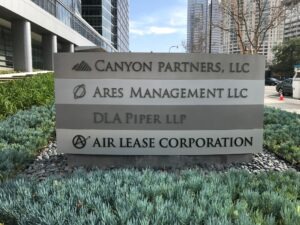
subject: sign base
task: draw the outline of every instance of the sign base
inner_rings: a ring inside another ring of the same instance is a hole
[[[90,168],[93,167],[97,167],[102,169],[121,168],[144,168],[163,169],[170,168],[174,169],[179,168],[187,168],[195,166],[208,166],[208,169],[211,165],[220,166],[225,166],[234,163],[250,162],[253,158],[253,154],[212,155],[190,156],[175,156],[177,155],[169,156],[123,156],[101,155],[103,156],[95,155],[79,155],[67,154],[68,165],[72,167],[75,166],[82,166]]]

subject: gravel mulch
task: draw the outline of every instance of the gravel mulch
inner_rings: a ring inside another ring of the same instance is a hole
[[[56,176],[65,176],[71,173],[78,168],[72,168],[68,166],[66,156],[58,153],[56,142],[51,142],[41,153],[36,159],[22,174],[28,177],[34,179],[43,180],[48,177],[53,175]],[[263,152],[254,155],[253,160],[249,163],[237,163],[229,165],[223,166],[215,165],[217,166],[210,165],[209,167],[203,166],[205,167],[200,166],[201,169],[206,170],[225,171],[229,169],[242,169],[247,171],[251,173],[257,173],[269,171],[276,171],[280,172],[288,170],[299,170],[287,162],[281,159],[271,152],[263,149]]]

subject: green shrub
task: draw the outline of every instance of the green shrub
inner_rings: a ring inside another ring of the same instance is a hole
[[[0,75],[10,74],[13,73],[17,73],[17,71],[15,71],[11,69],[12,70],[0,70]]]
[[[264,144],[266,148],[274,152],[284,158],[288,161],[295,165],[300,166],[300,115],[293,113],[291,113],[277,109],[271,108],[265,108],[264,117]]]
[[[54,120],[55,120],[54,106],[48,107],[41,106],[39,107],[33,107],[32,109],[25,111],[21,111],[3,121],[0,121],[0,180],[14,175],[36,156],[38,149],[47,144],[48,140],[53,133],[55,128]]]
[[[62,179],[54,178],[49,178],[43,182],[31,181],[20,179],[0,184],[0,221],[6,225],[19,224],[50,224],[78,225],[87,224],[133,224],[156,224],[160,225],[187,224],[201,224],[222,225],[226,224],[253,225],[293,225],[298,223],[300,219],[300,204],[299,197],[300,175],[296,172],[274,173],[263,173],[256,175],[241,171],[230,171],[226,173],[213,173],[203,174],[197,170],[189,170],[183,171],[179,174],[160,172],[149,170],[140,171],[132,170],[115,170],[111,171],[96,171],[88,173],[79,171],[67,178]]]
[[[53,104],[54,100],[54,84],[53,73],[39,75],[19,80],[12,81],[0,84],[0,120],[6,117],[15,113],[19,110],[23,110],[28,109],[32,106],[37,105],[35,106],[48,105]]]

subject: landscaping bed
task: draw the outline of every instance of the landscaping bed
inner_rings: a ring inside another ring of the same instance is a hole
[[[47,145],[50,138],[54,136],[55,128],[55,117],[54,106],[41,106],[39,107],[33,107],[29,110],[25,111],[21,111],[3,121],[0,121],[0,181],[7,178],[15,176],[17,172],[24,169],[28,164],[32,162],[43,146]]]
[[[164,171],[124,169],[104,170],[78,170],[78,168],[68,168],[64,154],[60,155],[55,142],[55,118],[53,73],[0,84],[0,143],[0,225],[50,224],[79,224],[143,224],[164,224],[253,225],[296,225],[300,220],[300,171],[292,170],[293,166],[299,166],[300,142],[300,119],[299,115],[265,107],[264,136],[264,147],[269,150],[255,155],[253,162],[230,165],[225,167],[196,168],[189,170],[172,170]],[[268,151],[272,151],[285,160],[280,159]]]
[[[37,75],[31,77],[18,80],[11,81],[0,84],[0,120],[5,118],[16,113],[20,110],[30,109],[33,106],[52,105],[54,102],[54,82],[53,73],[47,73],[49,74]]]
[[[187,224],[224,225],[230,224],[247,225],[296,225],[300,220],[300,203],[299,198],[300,174],[296,172],[288,172],[280,173],[276,172],[262,173],[254,175],[244,171],[230,171],[226,173],[216,173],[210,172],[205,174],[198,170],[184,170],[176,173],[147,170],[121,170],[87,172],[78,170],[69,177],[63,179],[55,178],[49,178],[42,182],[20,179],[0,184],[0,221],[6,225],[21,224],[41,224],[45,225],[62,224],[66,225],[99,224],[132,224],[156,224],[160,225]]]
[[[288,161],[299,168],[300,168],[300,115],[293,113],[291,113],[277,109],[271,108],[266,107],[264,114],[264,144],[267,149],[277,154],[281,157]]]

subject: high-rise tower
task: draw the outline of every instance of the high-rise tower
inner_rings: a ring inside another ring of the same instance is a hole
[[[82,15],[85,20],[93,27],[109,42],[120,52],[125,52],[129,51],[129,6],[128,0],[82,0]]]
[[[188,15],[187,24],[187,52],[203,52],[203,53],[207,52],[208,48],[208,1],[206,0],[188,0],[188,10],[187,17]]]
[[[221,11],[219,5],[219,0],[213,0],[209,1],[207,0],[188,0],[188,8],[187,41],[187,52],[202,52],[204,53],[209,52],[209,47],[210,35],[211,33],[211,53],[220,53],[221,49],[221,31],[218,25],[220,24],[221,16]],[[210,12],[212,8],[212,16],[210,16]],[[212,18],[212,23],[210,23],[210,18]]]
[[[287,6],[286,15],[284,26],[284,38],[286,39],[295,38],[299,38],[300,36],[300,0],[286,0],[285,3],[286,8]]]

